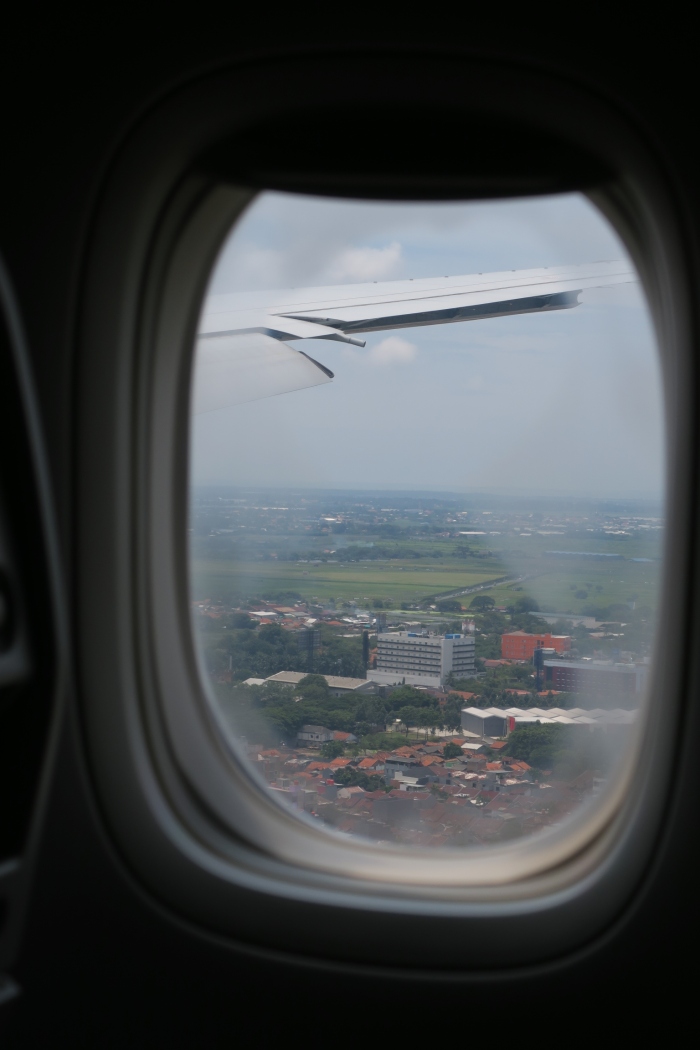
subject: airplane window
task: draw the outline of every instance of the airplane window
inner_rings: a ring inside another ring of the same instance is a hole
[[[561,836],[612,804],[638,758],[651,681],[663,566],[665,445],[660,364],[650,312],[636,271],[616,231],[581,193],[484,203],[397,203],[337,200],[266,191],[258,196],[229,233],[213,270],[201,312],[193,369],[190,459],[190,600],[204,687],[227,745],[267,796],[296,819],[335,838],[395,850],[476,856],[498,847]]]

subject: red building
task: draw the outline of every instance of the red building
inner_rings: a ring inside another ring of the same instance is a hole
[[[571,650],[571,637],[567,636],[547,634],[531,634],[521,631],[503,634],[501,639],[502,649],[502,658],[506,659],[528,661],[532,660],[534,652],[538,648],[554,649],[558,653],[563,653]]]
[[[600,661],[546,660],[544,665],[546,686],[559,691],[580,692],[611,702],[622,703],[643,692],[646,684],[648,669],[647,665],[633,664],[624,664]]]

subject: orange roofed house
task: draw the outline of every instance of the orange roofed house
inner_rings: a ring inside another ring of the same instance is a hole
[[[530,634],[523,631],[517,631],[503,634],[501,638],[502,655],[503,659],[531,661],[537,648],[546,648],[553,649],[558,653],[568,652],[571,648],[571,637],[566,635],[538,634]]]

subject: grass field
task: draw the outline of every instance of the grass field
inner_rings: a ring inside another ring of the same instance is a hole
[[[230,601],[238,597],[258,597],[292,591],[307,599],[368,602],[379,598],[398,609],[402,603],[415,603],[434,595],[443,595],[486,584],[506,576],[523,576],[519,583],[497,584],[480,592],[494,597],[497,605],[510,605],[525,595],[534,599],[544,612],[583,614],[587,608],[634,601],[640,606],[655,607],[661,568],[659,534],[648,533],[627,536],[591,534],[579,530],[574,536],[534,532],[517,535],[490,534],[477,544],[470,541],[471,556],[458,556],[462,540],[420,537],[390,542],[392,557],[342,563],[342,546],[334,555],[339,561],[316,563],[255,557],[252,552],[265,555],[278,551],[280,538],[261,532],[245,547],[238,547],[238,557],[193,558],[193,598]],[[551,557],[551,550],[619,554],[621,558]],[[321,552],[309,550],[303,557],[319,557]],[[473,596],[464,594],[462,601],[466,608]]]
[[[553,565],[543,558],[522,583],[492,587],[482,592],[494,598],[497,605],[509,605],[524,595],[534,598],[543,612],[581,613],[589,605],[603,606],[635,600],[638,606],[656,607],[660,569],[658,563],[649,564],[617,560],[609,564],[593,561],[583,564],[572,559],[571,563]],[[587,598],[576,597],[577,592],[586,591]]]
[[[414,602],[433,594],[479,585],[504,575],[502,570],[482,572],[469,568],[418,563],[414,560],[403,564],[393,560],[389,563],[378,562],[310,565],[306,563],[198,561],[193,566],[193,597],[197,599],[228,600],[235,595],[261,596],[267,593],[296,592],[306,599],[341,599],[345,601],[360,601],[377,598],[390,599],[392,603]]]

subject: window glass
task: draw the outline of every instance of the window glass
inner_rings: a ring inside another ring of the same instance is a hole
[[[203,306],[194,362],[190,464],[191,611],[207,692],[232,747],[280,804],[331,833],[415,849],[480,849],[559,828],[574,814],[599,806],[632,752],[647,702],[662,568],[664,445],[661,377],[650,314],[634,266],[615,232],[587,198],[577,194],[501,202],[421,204],[356,202],[264,192],[250,205],[222,247]]]

